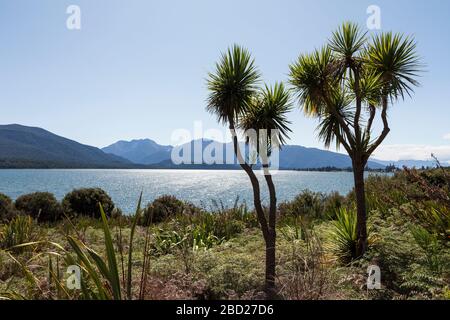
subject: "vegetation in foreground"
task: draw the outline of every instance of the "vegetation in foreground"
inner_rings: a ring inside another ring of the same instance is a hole
[[[17,207],[7,196],[0,196],[0,297],[9,299],[263,299],[265,273],[264,268],[265,248],[255,213],[237,201],[233,208],[226,208],[215,202],[208,208],[200,208],[169,196],[162,197],[141,209],[139,204],[135,216],[123,216],[108,203],[104,205],[111,211],[98,210],[98,214],[80,214],[55,205],[51,196],[40,194],[34,202],[38,207],[62,213],[55,221],[42,221],[40,217],[54,217],[54,214],[35,208],[30,205]],[[337,194],[325,195],[306,191],[298,195],[293,201],[280,204],[277,210],[277,268],[276,289],[280,299],[450,299],[450,173],[440,169],[426,171],[405,170],[390,177],[373,175],[367,181],[366,205],[368,209],[369,251],[361,258],[356,260],[356,221],[355,196],[353,192],[344,197]],[[68,265],[79,265],[82,269],[81,290],[70,290],[66,284]],[[367,267],[375,264],[381,268],[381,290],[370,290],[366,287]],[[77,193],[90,200],[104,193],[97,189]],[[42,204],[45,197],[52,206]]]

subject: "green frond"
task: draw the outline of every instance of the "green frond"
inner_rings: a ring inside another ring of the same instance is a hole
[[[365,44],[366,40],[366,36],[367,32],[362,32],[358,25],[350,22],[346,22],[341,25],[341,27],[333,33],[332,37],[329,42],[331,50],[340,58],[346,59],[348,61],[354,58],[355,54],[363,48]]]
[[[208,73],[207,86],[210,93],[207,99],[207,111],[217,116],[219,122],[227,123],[231,119],[234,121],[247,109],[252,97],[257,90],[257,83],[259,82],[260,74],[256,67],[249,51],[237,45],[232,46],[227,52],[222,54],[221,59],[216,65],[216,69],[214,73]]]
[[[305,54],[300,56],[296,62],[290,65],[289,81],[292,86],[300,103],[300,105],[305,114],[309,116],[317,116],[325,105],[324,98],[324,92],[327,92],[335,80],[332,75],[334,71],[333,66],[334,61],[331,50],[327,45],[320,50],[317,50],[311,54]]]
[[[413,87],[420,85],[416,79],[422,70],[422,66],[416,51],[416,44],[412,38],[404,36],[400,34],[395,34],[388,32],[375,36],[367,49],[366,56],[368,66],[372,69],[372,71],[379,75],[382,81],[384,94],[389,96],[391,99],[404,98],[405,94],[410,95],[413,91]]]
[[[280,145],[285,144],[285,142],[291,129],[289,128],[290,122],[287,117],[288,112],[292,110],[292,105],[289,92],[282,83],[277,83],[273,86],[269,86],[265,85],[264,89],[253,99],[248,110],[239,118],[239,127],[244,130],[255,129],[258,133],[258,130],[263,129],[267,130],[267,137],[261,137],[258,134],[258,143],[265,143],[269,150],[273,144]],[[277,141],[272,141],[272,134],[273,130],[278,130]],[[260,137],[267,141],[261,141]]]

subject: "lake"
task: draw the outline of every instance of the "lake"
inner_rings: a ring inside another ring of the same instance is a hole
[[[70,191],[76,188],[89,187],[99,187],[107,191],[117,206],[127,213],[133,212],[139,197],[139,193],[143,190],[143,200],[145,204],[161,195],[170,194],[198,205],[209,206],[212,200],[222,200],[225,206],[232,206],[238,196],[240,200],[252,206],[252,191],[250,182],[244,171],[236,170],[138,170],[66,169],[39,170],[33,169],[7,169],[0,171],[0,193],[4,193],[14,199],[23,194],[39,191],[47,191],[53,193],[60,200]],[[322,172],[278,171],[273,178],[276,185],[278,202],[292,199],[305,188],[314,191],[328,193],[336,191],[344,195],[353,188],[353,177],[351,172]],[[262,199],[267,202],[268,196],[264,182]]]

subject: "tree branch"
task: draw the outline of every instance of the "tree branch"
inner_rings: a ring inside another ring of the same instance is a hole
[[[375,142],[371,144],[367,151],[365,155],[364,160],[367,161],[370,156],[376,149],[384,140],[390,131],[390,130],[387,118],[387,114],[388,100],[387,96],[382,97],[382,109],[381,116],[383,123],[383,128],[382,132]]]
[[[362,103],[360,89],[360,77],[358,68],[355,65],[352,69],[355,79],[355,83],[354,88],[356,100],[356,111],[355,113],[353,126],[355,131],[355,138],[357,142],[361,142],[361,129],[359,124],[362,106]]]
[[[370,104],[369,106],[369,110],[370,114],[367,125],[366,130],[366,131],[369,135],[372,127],[372,126],[374,118],[376,114],[376,109],[374,105]]]

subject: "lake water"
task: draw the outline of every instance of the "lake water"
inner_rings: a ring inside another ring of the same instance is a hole
[[[80,170],[76,169],[58,170],[0,170],[0,193],[4,193],[14,199],[23,194],[39,191],[47,191],[53,193],[60,201],[65,194],[76,188],[89,187],[99,187],[107,191],[117,206],[127,213],[134,211],[139,195],[142,189],[144,204],[161,195],[170,194],[198,205],[209,206],[212,200],[222,200],[225,206],[232,206],[237,196],[252,207],[252,191],[250,182],[244,171],[216,170],[106,170],[88,169]],[[317,172],[279,171],[273,177],[277,190],[277,197],[279,202],[292,199],[304,189],[327,193],[334,191],[344,194],[348,193],[353,187],[353,177],[351,172]],[[261,186],[263,190],[262,199],[267,202],[268,197],[264,182]]]

